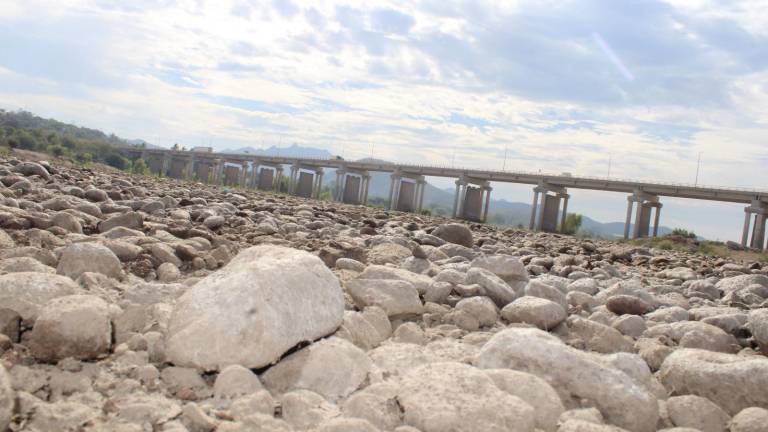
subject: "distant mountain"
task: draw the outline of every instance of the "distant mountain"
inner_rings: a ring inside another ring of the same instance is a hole
[[[156,145],[150,143],[144,140],[140,139],[132,139],[130,140],[125,140],[127,144],[131,145],[132,146],[138,147],[143,145],[145,148],[150,149],[166,149],[166,148]]]
[[[254,147],[244,147],[236,149],[231,149],[223,150],[222,153],[241,154],[273,156],[301,157],[316,158],[332,158],[334,155],[326,150],[312,147],[304,147],[294,144],[287,147],[280,147],[274,146],[264,149],[258,149]]]

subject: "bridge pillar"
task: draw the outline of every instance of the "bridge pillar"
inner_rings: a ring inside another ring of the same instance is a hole
[[[162,156],[162,161],[161,174],[163,177],[167,177],[170,169],[171,160],[171,156],[169,153],[165,152]]]
[[[360,201],[362,205],[367,205],[368,199],[369,185],[371,176],[369,174],[365,174],[363,177],[363,186],[361,189],[361,196]]]
[[[239,182],[240,187],[245,188],[246,188],[248,184],[249,170],[249,165],[247,162],[243,162],[241,165],[240,179]]]
[[[290,166],[290,173],[288,187],[288,192],[289,194],[293,194],[295,193],[298,171],[299,173],[299,168],[295,164]]]
[[[195,163],[195,154],[190,152],[184,172],[184,177],[185,177],[190,180],[194,178],[195,170],[194,171]]]
[[[418,214],[422,211],[424,198],[424,193],[426,182],[424,176],[420,176],[417,180],[416,185],[415,210]]]
[[[760,250],[766,249],[765,243],[766,227],[768,215],[768,204],[755,200],[751,205],[745,208],[745,218],[742,239],[742,246]],[[749,237],[750,225],[752,226],[751,241]]]
[[[400,189],[400,185],[402,178],[399,173],[394,173],[390,175],[391,180],[390,189],[388,199],[388,210],[396,210],[399,196]]]
[[[343,202],[345,183],[346,171],[342,168],[336,170],[336,178],[335,185],[333,193],[333,200],[337,202]]]
[[[316,170],[314,189],[313,194],[313,198],[319,199],[322,192],[322,188],[324,171],[321,167]]]
[[[481,222],[485,223],[487,220],[489,209],[491,190],[492,192],[492,187],[488,186],[484,187],[485,194],[484,203],[484,207],[481,219]]]
[[[553,186],[548,184],[542,184],[534,188],[534,199],[532,207],[531,222],[535,231],[554,232],[558,232],[558,219],[560,219],[560,227],[562,231],[564,216],[560,213],[561,202],[564,203],[563,208],[564,212],[567,212],[567,203],[569,196],[565,188]]]
[[[658,225],[660,217],[660,210],[662,206],[658,201],[658,196],[649,194],[637,190],[635,193],[627,198],[628,203],[627,212],[627,216],[624,229],[624,240],[629,238],[630,225],[632,225],[632,214],[634,209],[635,217],[632,238],[638,238],[649,237],[650,229],[651,212],[655,209],[655,213],[653,229],[653,236],[656,237],[658,233]]]
[[[275,170],[274,174],[273,183],[273,190],[276,192],[281,192],[281,181],[283,174],[283,169],[282,165],[278,165]]]
[[[224,181],[224,179],[225,161],[223,159],[219,159],[216,163],[214,171],[215,184],[219,185],[223,185]]]
[[[452,215],[453,218],[459,218],[463,213],[464,200],[465,190],[469,183],[463,178],[459,178],[455,183],[456,187],[453,210]]]

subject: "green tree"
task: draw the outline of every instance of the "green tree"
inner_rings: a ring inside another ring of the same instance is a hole
[[[135,174],[144,175],[148,175],[149,171],[148,167],[143,159],[140,158],[133,161],[132,168],[132,172]]]
[[[59,157],[63,156],[66,152],[66,148],[61,145],[55,144],[56,145],[51,145],[47,147],[47,152],[57,157]]]
[[[116,153],[113,153],[107,156],[106,156],[104,160],[108,165],[121,170],[125,170],[128,166],[130,162],[129,160],[123,157]]]
[[[671,235],[675,236],[679,236],[685,238],[691,239],[695,239],[697,237],[695,233],[686,229],[680,228],[676,228],[672,231]]]
[[[581,226],[582,222],[582,215],[573,213],[570,213],[566,216],[564,224],[561,228],[561,232],[565,234],[572,235],[576,234]]]

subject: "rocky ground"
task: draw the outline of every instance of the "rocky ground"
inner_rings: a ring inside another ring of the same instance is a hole
[[[768,269],[760,265],[569,237],[454,223],[449,220],[157,178],[131,176],[95,167],[88,169],[0,158],[0,354],[0,429],[39,431],[316,431],[329,432],[600,431],[755,432],[768,430]]]

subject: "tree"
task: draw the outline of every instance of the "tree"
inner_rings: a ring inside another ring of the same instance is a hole
[[[179,151],[180,149],[180,145],[177,143],[176,143],[172,146],[172,150],[175,151]]]
[[[61,145],[55,144],[57,145],[52,145],[48,146],[47,151],[48,153],[52,154],[57,157],[60,157],[64,155],[66,151],[65,147]]]
[[[132,167],[132,172],[135,174],[143,175],[147,175],[149,172],[148,166],[146,164],[144,160],[139,158],[134,161]]]
[[[116,153],[109,154],[104,160],[108,165],[118,169],[123,170],[127,167],[130,161]]]
[[[697,237],[695,233],[686,229],[680,228],[676,228],[672,231],[671,235],[676,236],[678,236],[689,239],[694,239]]]
[[[16,138],[12,137],[7,139],[7,144],[11,152],[15,149],[19,147],[19,142]]]
[[[561,232],[568,235],[572,235],[576,234],[581,226],[582,222],[582,215],[573,213],[570,213],[566,216],[564,224],[561,228]]]

